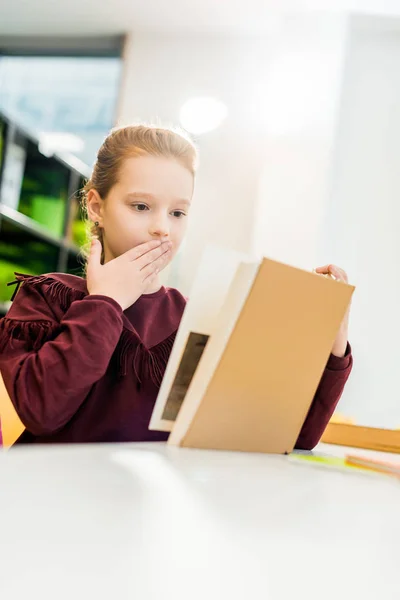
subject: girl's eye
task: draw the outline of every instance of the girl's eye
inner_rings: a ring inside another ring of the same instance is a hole
[[[185,217],[186,215],[183,211],[179,210],[176,210],[171,213],[173,217],[180,218]]]
[[[136,210],[138,212],[142,212],[148,210],[148,206],[142,203],[138,203],[138,204],[133,205],[134,210]]]

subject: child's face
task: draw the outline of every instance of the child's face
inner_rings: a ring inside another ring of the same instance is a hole
[[[176,253],[183,239],[187,225],[187,217],[192,197],[194,182],[192,174],[175,160],[167,158],[150,156],[126,159],[119,173],[118,181],[110,191],[105,201],[100,204],[100,225],[103,231],[104,253],[106,262],[117,257],[135,246],[155,239],[168,240],[172,242],[171,260]]]

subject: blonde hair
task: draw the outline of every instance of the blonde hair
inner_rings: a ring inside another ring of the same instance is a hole
[[[82,205],[87,215],[87,195],[90,190],[96,190],[102,199],[106,198],[112,187],[117,183],[120,170],[123,163],[127,158],[138,157],[145,155],[156,156],[174,159],[187,169],[195,177],[197,162],[197,151],[195,145],[185,133],[179,129],[140,124],[113,129],[104,141],[98,152],[91,176],[82,190]],[[101,229],[87,219],[88,241],[88,247],[92,238],[97,237],[103,245]],[[87,256],[87,246],[83,250],[83,255]]]

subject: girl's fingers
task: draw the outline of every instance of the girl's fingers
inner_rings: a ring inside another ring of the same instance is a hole
[[[150,264],[156,261],[165,254],[169,252],[169,246],[166,244],[164,244],[146,253],[134,261],[136,266],[141,270],[142,270]]]
[[[171,256],[171,250],[167,250],[163,255],[159,257],[155,260],[141,269],[141,273],[143,277],[143,281],[147,281],[148,277],[159,272],[165,265],[168,261]]]
[[[322,266],[315,269],[315,272],[321,274],[329,274],[329,269],[331,265],[324,265],[326,266]]]
[[[334,265],[331,265],[330,271],[334,276],[337,280],[347,283],[348,280],[347,275],[344,270]]]
[[[147,285],[151,285],[155,280],[159,272],[159,269],[156,269],[155,271],[146,277],[144,278],[143,283],[145,283],[147,287]]]
[[[142,244],[141,244],[132,248],[118,258],[124,259],[130,261],[136,260],[152,251],[159,249],[161,246],[161,240],[153,240]]]
[[[348,278],[346,272],[342,269],[333,264],[329,264],[329,265],[322,266],[315,269],[315,272],[322,275],[332,275],[334,276],[336,280],[342,281],[346,283],[348,282]]]

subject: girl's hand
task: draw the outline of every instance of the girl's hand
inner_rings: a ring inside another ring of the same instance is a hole
[[[349,305],[334,343],[332,350],[332,354],[339,357],[343,357],[346,351],[348,340],[349,315],[350,311],[350,305]],[[344,270],[334,265],[330,264],[322,267],[318,267],[315,272],[322,275],[330,276],[339,281],[346,283],[348,283],[348,276]]]
[[[114,299],[124,310],[136,302],[146,289],[155,279],[158,273],[166,264],[171,255],[171,243],[156,240],[142,244],[128,251],[117,258],[110,261],[103,265],[101,263],[101,256],[102,250],[101,243],[95,239],[92,244],[87,267],[87,287],[90,295],[103,295]]]

